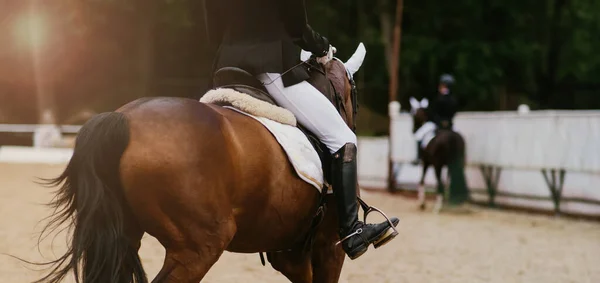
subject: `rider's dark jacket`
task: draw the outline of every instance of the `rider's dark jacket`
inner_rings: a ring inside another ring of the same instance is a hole
[[[458,104],[455,98],[450,94],[445,95],[440,95],[434,100],[432,105],[430,108],[430,114],[434,123],[440,128],[445,128],[452,127],[452,121],[458,109]]]
[[[206,0],[206,11],[207,29],[210,42],[219,46],[214,64],[213,71],[223,67],[237,67],[245,70],[254,75],[262,73],[283,73],[291,69],[282,78],[285,86],[293,85],[310,78],[305,66],[296,67],[300,62],[300,48],[311,52],[317,56],[325,56],[329,49],[329,43],[327,39],[316,32],[308,25],[304,0]]]

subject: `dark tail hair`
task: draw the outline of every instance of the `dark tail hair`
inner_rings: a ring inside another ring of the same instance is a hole
[[[449,202],[453,204],[461,204],[469,200],[470,197],[464,170],[466,161],[465,156],[466,149],[464,140],[460,134],[453,132],[450,141],[450,154],[454,153],[454,155],[449,159],[448,166],[450,177],[450,187]]]
[[[125,114],[114,112],[98,114],[88,121],[82,128],[77,137],[74,153],[64,172],[56,179],[46,180],[46,185],[55,186],[62,184],[53,200],[49,205],[55,209],[47,225],[42,232],[40,239],[47,233],[51,233],[64,224],[69,224],[72,232],[71,242],[66,253],[56,260],[39,265],[51,265],[51,273],[36,282],[60,283],[72,270],[77,282],[94,283],[116,282],[123,283],[127,282],[146,283],[147,279],[136,248],[125,233],[126,222],[125,213],[127,208],[119,176],[120,160],[129,142],[129,127]]]

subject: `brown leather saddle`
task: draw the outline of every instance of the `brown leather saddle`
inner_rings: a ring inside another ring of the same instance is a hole
[[[242,69],[234,67],[226,67],[218,70],[213,77],[213,84],[214,88],[229,88],[248,95],[252,97],[269,103],[275,105],[277,105],[261,82],[248,72]]]

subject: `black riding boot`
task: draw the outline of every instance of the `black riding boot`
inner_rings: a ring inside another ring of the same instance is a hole
[[[417,156],[415,160],[413,160],[412,164],[415,165],[419,165],[421,161],[421,147],[422,143],[421,141],[417,141],[417,146],[416,150],[417,152]]]
[[[332,182],[334,194],[337,202],[339,222],[340,226],[340,237],[342,246],[347,255],[352,259],[356,259],[367,251],[368,247],[372,242],[376,248],[386,243],[394,237],[391,225],[387,221],[377,224],[366,224],[358,220],[357,177],[357,169],[356,156],[357,150],[354,144],[348,143],[333,155],[333,174]],[[395,217],[390,219],[394,226],[398,225],[399,220]]]

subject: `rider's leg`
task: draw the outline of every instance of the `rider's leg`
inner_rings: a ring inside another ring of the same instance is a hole
[[[390,240],[394,237],[393,230],[387,221],[377,224],[366,224],[358,220],[357,189],[357,170],[356,153],[357,149],[355,144],[348,143],[333,155],[333,176],[332,183],[337,204],[338,213],[340,217],[340,236],[342,243],[342,247],[351,259],[356,259],[367,251],[369,245],[372,243],[378,246]],[[394,217],[391,220],[395,227],[398,224],[399,220]]]
[[[371,243],[383,242],[391,237],[390,226],[387,221],[376,225],[364,224],[358,220],[357,188],[356,135],[350,130],[332,104],[315,88],[307,82],[304,82],[285,88],[278,74],[263,74],[258,76],[278,104],[294,113],[299,122],[318,137],[329,149],[333,156],[333,184],[338,210],[340,226],[340,238],[348,238],[342,242],[343,248],[350,258],[354,259],[363,254]],[[393,217],[392,222],[397,226],[398,220]]]
[[[326,97],[309,83],[305,81],[295,85],[285,88],[279,74],[274,74],[268,73],[259,75],[257,79],[261,80],[273,98],[280,106],[289,110],[295,115],[299,123],[305,127],[318,137],[322,143],[326,145],[331,153],[335,152],[348,143],[358,144],[356,136],[346,124],[341,117],[335,108]]]

